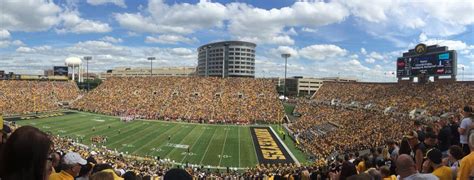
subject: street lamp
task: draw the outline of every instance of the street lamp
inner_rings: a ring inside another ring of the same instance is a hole
[[[150,77],[152,77],[152,64],[153,60],[157,59],[154,57],[148,57],[147,59],[149,60],[151,64],[149,65],[151,66],[150,71]]]
[[[286,92],[287,86],[286,82],[287,72],[287,60],[291,55],[287,53],[283,53],[285,54],[281,54],[282,58],[285,58],[285,68],[284,83],[284,100],[286,100]]]
[[[90,60],[92,60],[92,56],[85,56],[83,57],[86,62],[87,70],[86,68],[87,78],[87,91],[90,91],[90,82],[88,70],[88,65]]]

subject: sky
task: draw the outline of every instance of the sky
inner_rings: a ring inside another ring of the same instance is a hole
[[[474,1],[470,0],[326,0],[322,1],[266,0],[70,0],[0,0],[0,69],[22,74],[42,74],[43,70],[62,65],[67,57],[75,56],[79,57],[88,56],[94,57],[89,64],[89,71],[99,73],[117,67],[150,67],[146,57],[154,56],[157,60],[153,63],[154,67],[196,66],[197,62],[196,49],[201,45],[212,42],[228,40],[242,40],[256,43],[256,77],[284,77],[284,60],[280,57],[281,52],[292,54],[288,61],[288,76],[326,77],[337,76],[357,78],[366,81],[396,81],[394,75],[396,58],[419,43],[446,46],[458,52],[458,80],[474,80]]]

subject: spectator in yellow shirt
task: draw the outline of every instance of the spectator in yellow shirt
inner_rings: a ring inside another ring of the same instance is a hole
[[[78,153],[73,152],[69,152],[64,156],[63,161],[63,169],[58,173],[54,173],[49,176],[49,180],[72,180],[79,175],[81,169],[81,165],[86,165],[87,161],[82,158]]]
[[[429,169],[433,169],[432,174],[439,178],[441,180],[452,180],[452,169],[442,164],[442,153],[439,149],[435,148],[432,149],[430,149],[427,153],[427,158],[426,162],[428,167],[424,167],[424,170]]]
[[[471,133],[468,137],[469,140],[470,154],[467,155],[461,160],[457,178],[458,180],[462,180],[469,179],[470,175],[472,175],[474,170],[474,133]]]

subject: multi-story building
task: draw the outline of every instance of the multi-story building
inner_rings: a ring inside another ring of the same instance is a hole
[[[248,42],[238,41],[222,41],[224,42],[219,42],[203,45],[197,49],[198,53],[198,59],[197,74],[200,76],[236,77],[255,77],[255,50],[256,44]]]

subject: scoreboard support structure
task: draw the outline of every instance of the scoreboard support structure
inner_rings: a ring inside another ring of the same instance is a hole
[[[433,77],[434,81],[440,82],[441,81],[456,81],[457,69],[457,54],[455,50],[449,50],[448,47],[435,45],[427,46],[424,44],[419,44],[413,49],[411,49],[404,53],[402,57],[397,58],[396,64],[398,83],[410,83],[414,82],[414,79],[417,78],[419,83],[425,83],[429,81],[430,77]]]

